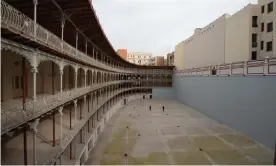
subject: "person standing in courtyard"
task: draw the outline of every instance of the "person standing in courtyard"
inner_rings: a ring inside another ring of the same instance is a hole
[[[162,106],[163,111],[164,113],[164,106]]]
[[[151,106],[149,106],[149,111],[151,111]]]

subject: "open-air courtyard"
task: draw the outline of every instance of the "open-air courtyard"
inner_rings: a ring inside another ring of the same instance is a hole
[[[114,165],[119,164],[138,165],[142,164],[153,165],[165,165],[190,164],[194,165],[207,164],[236,164],[240,165],[259,164],[273,164],[273,150],[270,149],[256,142],[223,124],[217,122],[186,106],[176,101],[166,100],[159,100],[143,99],[130,102],[113,116],[100,136],[96,145],[90,154],[86,164],[110,164]],[[165,109],[163,113],[162,109],[163,105]],[[148,109],[151,105],[151,111]]]

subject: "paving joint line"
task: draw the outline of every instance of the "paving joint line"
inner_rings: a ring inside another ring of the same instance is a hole
[[[167,151],[166,153],[170,161],[171,165],[175,165],[171,155],[170,153],[169,155],[170,151],[170,150],[163,137],[159,134],[159,137],[161,141],[164,145]],[[157,127],[153,119],[152,124],[154,125],[154,129],[155,127],[160,133],[161,129],[158,127]]]
[[[237,152],[239,153],[244,157],[255,164],[258,164],[258,160],[251,158],[253,157],[247,156],[246,156],[244,152],[241,151],[242,149],[238,147],[233,144],[228,142],[224,139],[220,136],[222,135],[214,135],[215,137],[223,142],[227,145],[235,150],[239,151]],[[204,127],[203,130],[208,131],[206,132],[210,132],[210,131],[209,129]]]
[[[204,151],[203,152],[204,156],[206,157],[209,162],[211,162],[212,165],[217,165],[217,163],[213,160],[211,156]],[[194,144],[196,145],[193,139],[191,138],[193,137],[188,136],[189,141],[190,141]],[[191,118],[188,116],[187,117],[187,118],[190,122]],[[198,125],[199,125],[196,121],[194,122]]]

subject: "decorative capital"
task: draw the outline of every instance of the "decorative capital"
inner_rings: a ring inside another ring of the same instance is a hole
[[[77,100],[72,101],[74,102],[74,107],[77,107]]]
[[[58,112],[59,112],[61,116],[63,116],[63,112],[61,111],[63,111],[63,107],[62,106],[58,108]]]
[[[62,15],[61,22],[61,27],[64,28],[65,24],[65,19],[64,15]]]
[[[28,124],[33,132],[36,133],[38,131],[37,127],[39,123],[39,119],[40,120],[38,117],[37,120],[36,118],[34,122],[32,122],[28,123]]]
[[[33,2],[36,6],[38,4],[38,0],[33,0]]]
[[[79,66],[77,65],[74,66],[75,72],[74,74],[77,75],[78,73]]]
[[[33,73],[37,73],[38,71],[37,67],[32,67],[31,72]]]

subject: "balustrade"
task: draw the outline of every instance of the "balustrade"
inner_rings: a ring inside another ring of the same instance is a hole
[[[265,60],[251,61],[243,62],[239,62],[224,64],[213,66],[208,66],[196,68],[180,70],[174,71],[174,75],[179,76],[208,76],[212,75],[219,76],[234,76],[255,75],[276,75],[276,58],[269,58],[271,59],[266,58]]]
[[[103,97],[101,101],[99,101],[99,104],[91,111],[86,114],[86,117],[79,121],[77,122],[79,123],[75,124],[74,128],[62,136],[62,141],[59,146],[54,147],[53,149],[48,156],[50,156],[44,161],[39,161],[42,162],[38,164],[41,164],[46,165],[50,164],[51,165],[55,163],[66,148],[73,139],[77,134],[83,127],[86,123],[92,116],[97,110],[101,108],[103,104],[104,104],[115,96],[125,91],[127,91],[135,89],[139,89],[139,87],[135,87],[131,88],[128,88],[117,90],[113,92],[107,97]],[[143,87],[143,89],[146,89],[150,87],[148,87]]]
[[[22,105],[18,103],[16,104],[12,103],[7,106],[2,106],[1,115],[1,123],[2,127],[1,130],[2,134],[17,126],[22,124],[50,110],[62,104],[72,100],[76,98],[92,91],[109,85],[121,83],[126,82],[130,82],[128,81],[111,81],[113,82],[108,82],[80,88],[64,91],[62,93],[58,93],[54,95],[49,95],[39,98],[35,101],[30,101],[25,103],[24,107],[25,107],[26,111],[23,111],[23,107]]]
[[[19,11],[8,4],[5,1],[1,1],[1,18],[2,28],[6,28],[12,32],[20,35],[40,43],[41,44],[51,48],[57,51],[65,54],[71,57],[97,67],[108,70],[113,71],[124,73],[137,73],[131,69],[126,70],[125,68],[117,67],[112,67],[102,62],[96,60],[87,55],[73,47],[64,41],[63,42],[60,38],[38,24],[36,24],[36,28],[34,28],[34,21]]]

